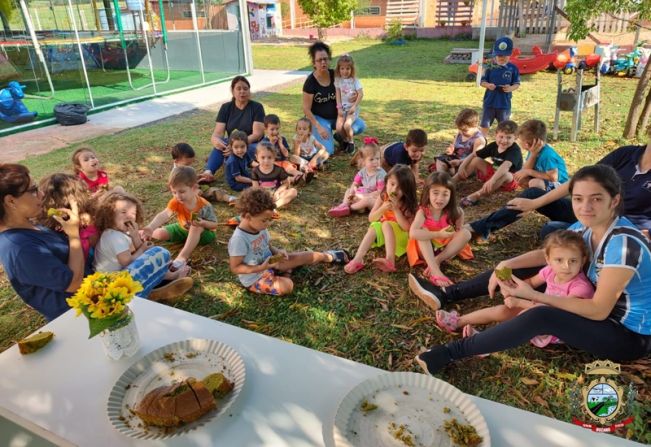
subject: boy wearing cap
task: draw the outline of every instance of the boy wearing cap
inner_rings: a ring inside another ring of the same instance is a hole
[[[485,136],[488,136],[489,129],[493,121],[497,120],[498,124],[509,119],[511,112],[511,102],[512,92],[519,88],[520,84],[520,76],[518,68],[513,64],[509,62],[513,49],[513,43],[511,39],[507,37],[498,38],[495,43],[492,54],[494,63],[489,66],[483,73],[480,85],[486,89],[483,101],[483,109],[480,127]]]

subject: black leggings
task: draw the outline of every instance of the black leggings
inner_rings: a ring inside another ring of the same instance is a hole
[[[451,286],[446,287],[442,299],[442,305],[467,299],[488,295],[488,288],[489,280],[494,270],[491,269],[483,272],[474,277]],[[513,275],[521,279],[527,279],[536,275],[543,266],[519,269],[513,270]],[[543,283],[541,291],[545,289],[545,285]]]
[[[470,356],[506,350],[526,343],[536,335],[554,335],[563,341],[568,345],[599,357],[621,362],[635,360],[651,354],[651,335],[643,335],[636,333],[609,319],[601,321],[594,321],[560,309],[548,306],[537,306],[526,311],[514,318],[496,325],[471,337],[456,340],[445,345],[452,360],[456,360]]]

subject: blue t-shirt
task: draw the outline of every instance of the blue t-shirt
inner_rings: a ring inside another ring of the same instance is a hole
[[[39,226],[39,230],[25,229],[9,229],[0,233],[0,260],[12,286],[25,303],[29,305],[45,316],[48,320],[52,320],[67,311],[69,307],[65,300],[73,294],[66,292],[73,277],[73,271],[68,267],[69,243],[64,234]]]
[[[410,157],[403,142],[397,142],[392,144],[386,148],[383,155],[384,159],[389,166],[394,166],[398,164],[401,164],[409,166],[415,163]]]
[[[561,156],[549,145],[545,144],[538,155],[533,169],[541,173],[545,173],[556,168],[559,183],[565,183],[569,179],[565,162]],[[527,159],[532,155],[528,152]]]
[[[265,142],[269,144],[274,148],[276,157],[276,161],[282,161],[286,160],[286,157],[285,157],[280,149],[280,144],[279,146],[278,141],[276,144],[272,144],[269,139],[265,136],[261,141],[261,142]],[[281,139],[284,146],[288,151],[291,155],[291,149],[287,141],[284,136],[280,136],[280,140]]]
[[[248,168],[251,163],[251,159],[248,153],[241,158],[231,154],[227,159],[225,163],[225,178],[230,187],[234,189],[241,189],[242,184],[235,180],[236,176],[250,177],[250,173]]]
[[[609,318],[620,323],[632,331],[644,335],[651,335],[651,269],[651,247],[645,237],[630,220],[625,217],[618,217],[608,230],[596,250],[592,250],[590,241],[592,230],[583,226],[579,221],[572,225],[567,229],[581,233],[589,251],[590,262],[586,275],[596,286],[601,269],[608,267],[625,268],[635,272],[610,313]]]
[[[482,75],[481,81],[491,83],[497,86],[494,90],[490,90],[486,89],[483,100],[483,106],[489,108],[504,109],[511,110],[511,104],[512,92],[504,92],[500,87],[502,86],[520,84],[520,76],[518,68],[510,62],[503,66],[496,64],[490,65]]]
[[[622,181],[624,214],[629,219],[639,228],[644,229],[651,230],[651,170],[644,172],[640,172],[638,168],[639,162],[645,150],[645,146],[622,146],[607,155],[597,163],[612,166],[617,172]]]

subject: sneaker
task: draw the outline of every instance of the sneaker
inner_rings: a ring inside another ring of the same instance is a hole
[[[351,211],[349,206],[345,204],[342,203],[332,208],[328,211],[328,215],[333,218],[344,217],[350,215]]]
[[[189,277],[185,277],[181,278],[178,278],[160,287],[153,289],[147,298],[153,301],[159,301],[169,303],[175,303],[183,295],[193,287],[193,280]]]
[[[459,314],[455,311],[448,312],[443,310],[437,310],[436,313],[436,322],[439,327],[445,331],[449,333],[455,333],[458,328]]]
[[[347,142],[345,148],[345,152],[351,155],[355,154],[356,150],[355,144],[352,140],[351,142]]]
[[[323,253],[328,254],[333,257],[332,264],[339,265],[345,265],[349,263],[352,258],[351,258],[350,254],[347,250],[343,249],[338,249],[334,250],[328,250]]]
[[[333,137],[335,141],[339,144],[341,150],[344,150],[345,148],[345,142],[339,133],[335,133]]]
[[[440,309],[442,304],[446,301],[446,295],[443,289],[432,284],[428,280],[417,277],[410,273],[408,276],[408,282],[410,290],[422,301],[430,308],[435,311]]]

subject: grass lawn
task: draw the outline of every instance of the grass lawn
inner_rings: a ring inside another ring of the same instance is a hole
[[[407,263],[399,261],[399,273],[379,275],[370,268],[348,277],[341,268],[317,266],[294,272],[295,288],[293,295],[281,298],[259,296],[243,291],[229,271],[226,246],[232,230],[219,230],[216,244],[199,249],[192,261],[196,286],[176,307],[285,340],[388,370],[418,370],[411,360],[422,348],[454,338],[436,328],[432,313],[410,294],[406,286]],[[365,92],[361,113],[368,124],[368,134],[378,137],[382,143],[403,138],[410,128],[423,127],[431,139],[427,161],[444,149],[456,133],[452,122],[457,112],[464,107],[480,108],[483,91],[464,81],[466,66],[441,64],[450,48],[477,45],[473,42],[445,41],[411,41],[404,47],[394,47],[364,39],[335,44],[335,54],[350,53],[356,62]],[[572,413],[570,396],[586,379],[582,369],[592,358],[563,346],[543,350],[526,346],[482,359],[468,359],[445,370],[440,377],[469,393],[567,421]],[[143,200],[148,219],[164,206],[169,197],[164,186],[171,164],[169,148],[178,141],[188,141],[204,158],[210,151],[209,136],[214,125],[215,110],[196,111],[173,119],[88,141],[97,151],[114,184],[126,185]],[[326,211],[341,199],[354,174],[347,157],[336,157],[318,180],[300,191],[298,199],[286,209],[271,228],[275,245],[294,250],[343,247],[354,251],[368,226],[365,215],[336,220],[327,217]],[[563,113],[560,141],[552,143],[566,159],[571,173],[584,164],[594,162],[613,148],[629,142],[619,138],[637,80],[603,77],[601,132],[591,130],[592,111],[587,113],[578,143],[568,143],[570,114]],[[474,246],[475,260],[468,262],[453,260],[443,268],[455,282],[467,278],[509,256],[537,247],[541,217],[530,215],[492,237],[488,243]],[[553,126],[556,74],[542,73],[523,77],[522,87],[514,94],[513,117],[517,122],[536,117]],[[37,328],[44,321],[17,298],[4,276],[0,276],[0,349],[5,349],[15,340]],[[642,442],[651,443],[651,434],[646,428],[650,410],[649,360],[622,366],[624,379],[633,381],[640,392],[635,424],[628,426],[628,435]],[[300,83],[277,92],[257,95],[267,112],[280,115],[284,135],[291,137],[295,121],[301,116]],[[307,69],[306,46],[254,46],[254,60],[257,68]],[[36,178],[61,170],[70,170],[71,147],[25,161]],[[503,193],[467,211],[468,219],[476,218],[504,203],[511,196]],[[463,312],[498,302],[482,298],[463,302],[458,309]],[[230,217],[232,210],[220,205],[216,206],[219,219]],[[463,194],[478,186],[472,182],[460,186]]]

